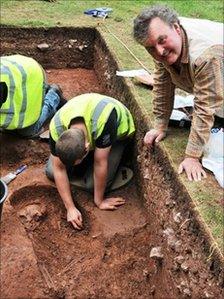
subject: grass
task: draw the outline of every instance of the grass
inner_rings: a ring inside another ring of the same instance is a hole
[[[121,1],[116,0],[112,1],[85,1],[57,0],[56,2],[52,3],[40,0],[1,0],[1,23],[6,24],[22,25],[27,26],[27,19],[31,20],[29,25],[37,26],[41,25],[48,26],[55,26],[60,22],[61,24],[66,25],[79,22],[80,18],[83,14],[84,10],[97,7],[111,7],[113,10],[113,16],[108,23],[119,22],[119,23],[124,22],[131,25],[133,18],[145,7],[152,4],[167,4],[183,16],[206,18],[211,20],[222,21],[223,19],[223,2],[218,0],[208,1],[195,0],[181,1],[144,1],[140,0],[136,1],[131,0],[129,1]],[[41,19],[41,24],[37,23]]]
[[[39,0],[31,1],[20,0],[16,1],[6,0],[0,0],[1,6],[1,24],[17,26],[33,27],[74,26],[94,26],[101,30],[107,43],[112,50],[119,62],[120,68],[127,69],[135,69],[141,67],[135,59],[129,54],[125,48],[112,34],[116,35],[148,69],[153,69],[153,65],[152,60],[145,50],[134,41],[132,37],[132,28],[133,20],[140,11],[151,4],[166,4],[175,9],[179,15],[188,17],[203,18],[223,22],[223,1],[216,0],[210,1],[192,0],[184,1],[146,1],[138,0],[124,1],[120,0],[106,1],[90,1],[86,0],[82,1],[61,0],[51,3]],[[183,175],[181,178],[204,220],[210,228],[213,235],[223,252],[224,251],[223,238],[223,208],[219,202],[224,194],[211,174],[208,179],[199,183],[190,183]],[[183,157],[189,131],[177,128],[174,128],[170,130],[170,136],[162,143],[168,154],[175,168],[177,168]],[[84,10],[98,7],[110,7],[114,10],[110,17],[104,21],[83,14]],[[151,92],[147,89],[135,85],[134,90],[147,110],[152,120],[152,109]]]

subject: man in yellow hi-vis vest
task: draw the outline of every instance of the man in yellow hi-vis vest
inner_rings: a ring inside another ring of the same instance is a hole
[[[54,179],[58,190],[67,210],[67,220],[77,229],[82,229],[82,217],[80,211],[76,208],[72,198],[69,181],[74,174],[82,179],[73,182],[73,184],[94,193],[94,201],[97,207],[103,210],[113,210],[126,202],[122,197],[118,197],[104,198],[106,191],[110,190],[118,171],[124,149],[131,137],[135,133],[135,128],[132,116],[129,110],[120,102],[110,97],[104,95],[93,93],[78,96],[68,101],[53,117],[50,124],[50,141],[51,155],[47,164],[46,170],[46,174],[50,179]],[[132,171],[127,168],[126,183],[132,176]]]
[[[62,95],[62,92],[59,86],[55,84],[49,85],[45,83],[46,80],[44,71],[37,61],[29,57],[18,55],[12,55],[10,56],[5,56],[1,57],[1,67],[0,90],[0,128],[3,130],[17,130],[17,133],[25,137],[35,137],[39,134],[44,123],[54,115],[56,111],[64,102]]]

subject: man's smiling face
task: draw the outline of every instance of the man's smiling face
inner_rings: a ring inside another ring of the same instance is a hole
[[[149,26],[148,35],[149,36],[145,44],[146,49],[154,59],[165,64],[170,65],[174,64],[177,61],[181,54],[182,46],[182,41],[180,28],[179,24],[175,23],[171,27],[159,18],[157,17],[151,20],[151,22]]]

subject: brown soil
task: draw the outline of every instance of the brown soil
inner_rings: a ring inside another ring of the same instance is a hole
[[[2,218],[1,262],[2,270],[2,298],[21,298],[64,297],[69,298],[91,296],[109,296],[115,298],[125,295],[129,286],[131,294],[150,294],[147,279],[144,275],[145,264],[151,263],[148,254],[144,257],[146,248],[149,251],[149,234],[145,213],[138,199],[134,182],[116,193],[117,196],[122,196],[127,199],[126,205],[115,212],[100,211],[94,206],[91,195],[84,192],[74,192],[74,196],[85,220],[85,229],[81,232],[75,231],[66,221],[66,211],[58,194],[52,183],[47,180],[44,174],[44,166],[49,154],[48,144],[39,140],[28,140],[19,138],[13,135],[2,134],[1,141],[4,146],[1,150],[2,158],[2,176],[23,164],[28,164],[28,169],[17,177],[9,186],[10,194],[9,198],[4,205],[4,212]],[[47,70],[49,82],[59,83],[62,87],[67,98],[86,92],[103,92],[95,77],[94,72],[81,69],[71,70],[52,70]],[[121,274],[123,288],[116,286],[120,279],[116,274],[118,270]],[[139,283],[143,286],[140,292],[137,287]],[[83,78],[83,84],[79,84],[79,78]],[[133,274],[129,273],[131,267]]]
[[[101,92],[123,99],[125,93],[125,101],[135,116],[138,129],[133,157],[133,166],[136,171],[134,180],[126,187],[113,193],[117,196],[123,196],[127,201],[125,205],[113,212],[99,210],[94,206],[92,196],[82,191],[73,190],[73,196],[84,217],[85,228],[79,232],[74,230],[66,221],[66,211],[54,185],[45,177],[44,166],[49,154],[48,144],[39,140],[28,140],[5,134],[1,134],[1,176],[23,164],[27,164],[28,168],[9,184],[9,195],[4,205],[1,227],[1,298],[138,298],[222,298],[223,280],[219,262],[211,258],[207,259],[204,249],[207,245],[206,240],[196,224],[192,210],[184,191],[174,184],[176,181],[163,155],[159,151],[151,155],[141,144],[144,119],[127,87],[113,75],[117,65],[98,35],[94,57],[95,71],[84,69],[52,69],[53,65],[49,63],[43,64],[45,68],[48,64],[52,68],[47,70],[48,82],[60,83],[67,99],[85,92]],[[34,53],[29,31],[24,43],[23,53]],[[7,53],[7,42],[3,43],[3,53]],[[82,39],[88,42],[88,36],[80,33]],[[153,247],[158,253],[150,257]],[[55,46],[54,52],[59,53],[60,47]],[[40,38],[41,34],[37,31],[34,38]],[[66,54],[61,61],[66,61]],[[48,39],[53,42],[56,37]],[[31,45],[31,49],[25,49]]]

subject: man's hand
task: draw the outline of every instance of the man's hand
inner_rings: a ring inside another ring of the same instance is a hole
[[[146,145],[150,147],[153,146],[154,142],[158,143],[159,142],[163,139],[165,138],[166,134],[164,131],[155,129],[151,129],[153,130],[148,131],[145,136],[144,139],[145,146]]]
[[[98,205],[99,209],[104,210],[115,210],[119,207],[118,206],[125,204],[125,200],[123,198],[119,197],[116,198],[114,197],[110,198],[108,198],[104,200]]]
[[[74,228],[79,230],[83,228],[82,223],[82,216],[78,209],[74,208],[67,210],[67,221],[72,223],[71,224],[75,227]]]
[[[206,173],[203,169],[201,164],[197,158],[185,158],[179,166],[178,173],[179,174],[180,174],[184,171],[186,172],[187,176],[190,181],[194,180],[195,181],[201,181],[202,177],[206,178],[207,177]]]

